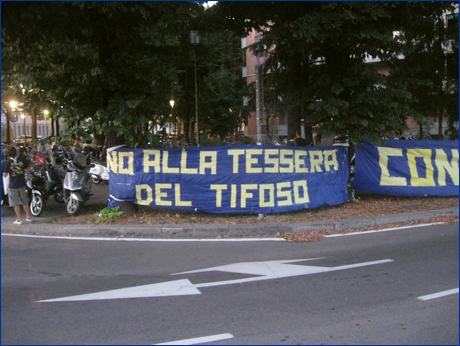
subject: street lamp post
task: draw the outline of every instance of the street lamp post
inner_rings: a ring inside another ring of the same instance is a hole
[[[198,109],[198,104],[197,83],[197,68],[196,49],[196,45],[198,45],[199,41],[198,31],[194,30],[190,30],[190,36],[191,44],[194,45],[194,55],[195,75],[195,98],[196,118],[196,124],[197,130],[196,128],[197,145],[199,148],[199,130]]]
[[[260,92],[260,68],[259,61],[257,58],[257,63],[255,67],[256,71],[256,79],[255,83],[256,91],[256,116],[257,138],[257,145],[262,145],[261,124],[262,115],[261,113]]]
[[[170,100],[169,102],[171,107],[171,112],[170,117],[172,118],[171,121],[174,121],[175,126],[175,127],[176,137],[177,135],[177,124],[175,120],[174,120],[173,113],[173,109],[175,102],[174,100]]]

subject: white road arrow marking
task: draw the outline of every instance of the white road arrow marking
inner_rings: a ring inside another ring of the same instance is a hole
[[[312,259],[303,259],[279,261],[251,262],[238,263],[178,273],[172,275],[188,274],[215,271],[244,274],[257,275],[257,277],[197,284],[193,284],[187,279],[178,280],[147,285],[98,292],[59,298],[37,301],[40,302],[54,302],[73,301],[96,300],[138,298],[201,294],[197,288],[236,284],[273,279],[296,276],[349,269],[391,262],[394,260],[389,259],[332,267],[310,266],[287,264],[290,263],[315,260],[319,258]]]
[[[94,300],[121,299],[132,298],[141,298],[165,296],[192,295],[201,293],[187,278],[182,280],[178,280],[147,285],[104,291],[94,293],[78,295],[60,298],[38,301],[41,302],[73,301]]]
[[[229,333],[223,333],[225,334],[221,334],[203,337],[188,339],[162,343],[156,344],[154,345],[191,345],[203,343],[213,342],[228,339],[233,338],[233,335]]]

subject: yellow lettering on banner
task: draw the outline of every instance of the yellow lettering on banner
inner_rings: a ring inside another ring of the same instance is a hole
[[[118,164],[119,174],[133,174],[134,172],[134,153],[132,152],[120,152],[118,154],[118,158],[119,162]],[[127,158],[126,163],[126,169],[125,166],[125,158]]]
[[[280,173],[293,173],[293,150],[280,150]]]
[[[434,177],[434,169],[431,160],[432,149],[407,149],[408,164],[409,166],[411,177],[411,186],[435,186]],[[416,158],[422,158],[425,165],[425,178],[421,178],[418,174]]]
[[[260,167],[253,167],[253,164],[257,165],[259,162],[258,158],[253,157],[253,155],[261,155],[264,151],[260,149],[251,149],[246,151],[246,173],[262,173],[262,168]]]
[[[289,190],[282,190],[284,189],[288,189],[291,187],[291,183],[289,182],[276,183],[277,187],[278,205],[279,206],[287,206],[292,205],[292,198],[291,191]],[[286,198],[284,200],[280,200],[280,198],[284,198],[282,197]]]
[[[403,157],[403,150],[400,148],[388,148],[378,147],[379,157],[379,164],[381,171],[380,185],[385,186],[407,186],[406,178],[402,177],[391,177],[389,173],[388,166],[388,160],[389,156]]]
[[[161,171],[161,165],[160,167],[161,159],[161,154],[160,150],[144,150],[144,159],[143,157],[144,165],[143,163],[144,169],[144,173],[149,173],[150,171],[149,167],[154,167],[154,173],[160,173]],[[149,160],[152,155],[154,158],[153,160]]]
[[[107,166],[108,172],[118,173],[118,164],[117,152],[115,151],[110,151],[112,152],[107,152]]]
[[[305,164],[306,162],[306,158],[308,154],[309,153],[305,150],[296,150],[294,151],[295,157],[295,172],[298,173],[308,173],[308,169]]]
[[[323,162],[323,153],[320,151],[315,150],[311,150],[310,153],[310,167],[311,173],[318,172],[322,172],[322,170],[320,166]]]
[[[200,169],[199,173],[201,174],[205,174],[206,169],[210,169],[213,175],[217,174],[217,152],[215,151],[201,151],[200,154],[200,166],[199,164]],[[212,159],[210,161],[206,161],[207,157],[208,158]]]
[[[303,180],[299,181],[295,181],[293,182],[294,188],[294,198],[295,204],[304,204],[309,203],[309,198],[307,185],[307,181],[306,180]],[[304,191],[303,192],[303,197],[301,197],[300,190]]]
[[[198,169],[196,168],[188,168],[187,165],[187,152],[186,150],[182,150],[181,157],[181,173],[184,174],[196,174],[198,173]]]
[[[339,169],[339,165],[337,159],[337,151],[335,150],[325,150],[324,153],[324,163],[325,171],[337,170]]]
[[[166,184],[156,184],[155,187],[155,203],[156,205],[165,206],[171,206],[173,202],[166,200],[162,199],[167,197],[167,192],[164,192],[163,190],[172,188],[172,184],[167,183],[169,184],[164,183]]]
[[[274,184],[260,184],[259,187],[259,207],[274,207],[275,205],[274,197],[275,195],[275,189]],[[265,201],[265,192],[268,191],[269,199]]]
[[[185,201],[181,200],[180,185],[181,184],[176,183],[175,186],[175,206],[192,206],[192,202],[190,201]]]
[[[232,156],[233,156],[233,174],[238,174],[239,172],[239,156],[244,154],[244,150],[243,149],[240,149],[236,150],[228,150],[228,154]]]
[[[216,192],[216,207],[218,208],[222,207],[222,191],[227,189],[227,185],[225,184],[211,184],[210,187],[211,190],[215,190]]]
[[[141,185],[136,185],[136,195],[137,203],[140,205],[149,205],[151,204],[153,200],[153,196],[152,189],[149,185],[145,184],[139,184]],[[147,197],[146,199],[142,199],[142,192],[144,189],[147,193]]]
[[[236,208],[236,204],[237,190],[237,186],[234,184],[232,184],[231,187],[231,208]]]
[[[265,164],[272,165],[270,166],[265,166],[264,169],[264,173],[278,173],[279,171],[279,155],[278,157],[279,151],[276,149],[266,149],[264,152],[264,156]],[[276,154],[276,158],[271,156]]]
[[[257,190],[257,184],[242,184],[241,187],[241,208],[246,208],[246,202],[248,198],[253,198],[253,194],[252,192],[248,192],[248,190]]]
[[[258,204],[260,208],[272,208],[276,205],[281,206],[289,206],[295,204],[305,205],[310,202],[306,180],[297,180],[299,181],[287,182],[282,182],[275,184],[243,184],[239,185],[235,184],[230,184],[230,208],[248,208],[248,200],[258,198]],[[216,207],[219,208],[223,207],[224,198],[223,200],[224,191],[228,190],[229,185],[223,184],[212,184],[209,189],[215,191],[216,197]],[[258,191],[258,196],[253,195],[255,191]],[[238,199],[237,197],[239,192],[240,194]]]
[[[452,157],[450,165],[446,153],[441,149],[436,149],[436,157],[435,161],[438,172],[438,184],[441,186],[446,186],[446,171],[449,174],[455,186],[459,186],[459,169],[458,162],[459,154],[458,149],[452,149]]]
[[[162,172],[165,173],[176,173],[176,174],[180,172],[178,167],[169,167],[169,152],[167,151],[163,151],[162,166]]]

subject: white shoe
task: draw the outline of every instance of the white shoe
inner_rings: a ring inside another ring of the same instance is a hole
[[[15,223],[13,224],[17,225],[21,225],[23,223],[19,220],[17,220],[13,222]]]
[[[24,219],[28,222],[32,222],[32,220],[33,219],[29,218]]]

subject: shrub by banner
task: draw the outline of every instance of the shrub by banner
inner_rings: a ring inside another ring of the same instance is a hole
[[[284,212],[341,204],[348,201],[347,187],[348,175],[348,152],[346,147],[324,147],[296,148],[284,146],[268,146],[246,145],[230,147],[207,147],[151,149],[139,149],[119,148],[108,152],[109,187],[110,191],[109,207],[114,207],[123,201],[158,208],[215,213],[229,213],[266,214]]]
[[[396,196],[458,196],[459,190],[458,141],[387,140],[384,146],[378,146],[368,142],[364,142],[356,146],[356,164],[353,182],[353,186],[357,191]]]

